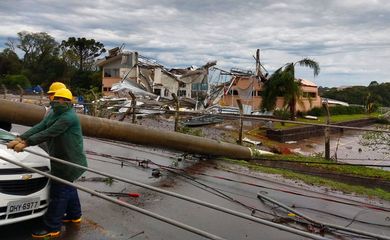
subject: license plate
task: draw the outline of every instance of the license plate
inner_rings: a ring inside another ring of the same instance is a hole
[[[40,198],[33,198],[29,199],[26,199],[15,201],[8,202],[7,207],[7,214],[11,214],[28,211],[33,210],[39,208],[40,202]]]

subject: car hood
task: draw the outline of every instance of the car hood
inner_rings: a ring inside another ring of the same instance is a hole
[[[48,158],[41,157],[27,152],[22,152],[18,153],[10,149],[7,149],[6,145],[0,144],[0,156],[25,164],[31,167],[44,166],[49,166],[50,162]],[[19,168],[19,167],[4,160],[0,159],[0,169],[9,168]],[[36,146],[31,146],[26,149],[28,149],[41,154],[47,155],[47,153],[40,148]]]

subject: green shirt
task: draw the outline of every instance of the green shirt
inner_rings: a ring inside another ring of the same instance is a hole
[[[28,145],[31,146],[39,144],[43,142],[47,142],[49,153],[49,155],[58,158],[77,164],[87,167],[87,162],[83,147],[83,140],[80,122],[79,119],[73,109],[70,106],[67,110],[60,112],[56,112],[50,111],[48,115],[39,123],[20,136],[21,139],[25,140]],[[82,175],[85,170],[67,165],[51,160],[51,172],[53,175],[69,181],[74,181]]]

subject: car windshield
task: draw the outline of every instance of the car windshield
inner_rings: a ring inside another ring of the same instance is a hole
[[[15,136],[8,132],[2,129],[0,129],[0,140],[6,140],[6,141],[15,139]]]

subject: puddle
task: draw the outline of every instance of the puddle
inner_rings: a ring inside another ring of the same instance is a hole
[[[390,165],[390,155],[380,151],[373,150],[366,146],[363,146],[360,142],[362,136],[365,132],[349,131],[344,131],[344,133],[334,134],[331,135],[330,148],[330,156],[336,159],[341,162],[354,163],[365,164]],[[324,137],[314,137],[316,138],[305,139],[296,143],[289,144],[289,146],[294,152],[302,154],[307,156],[314,155],[320,155],[324,156],[325,146]],[[386,170],[390,170],[390,167],[380,167]]]

